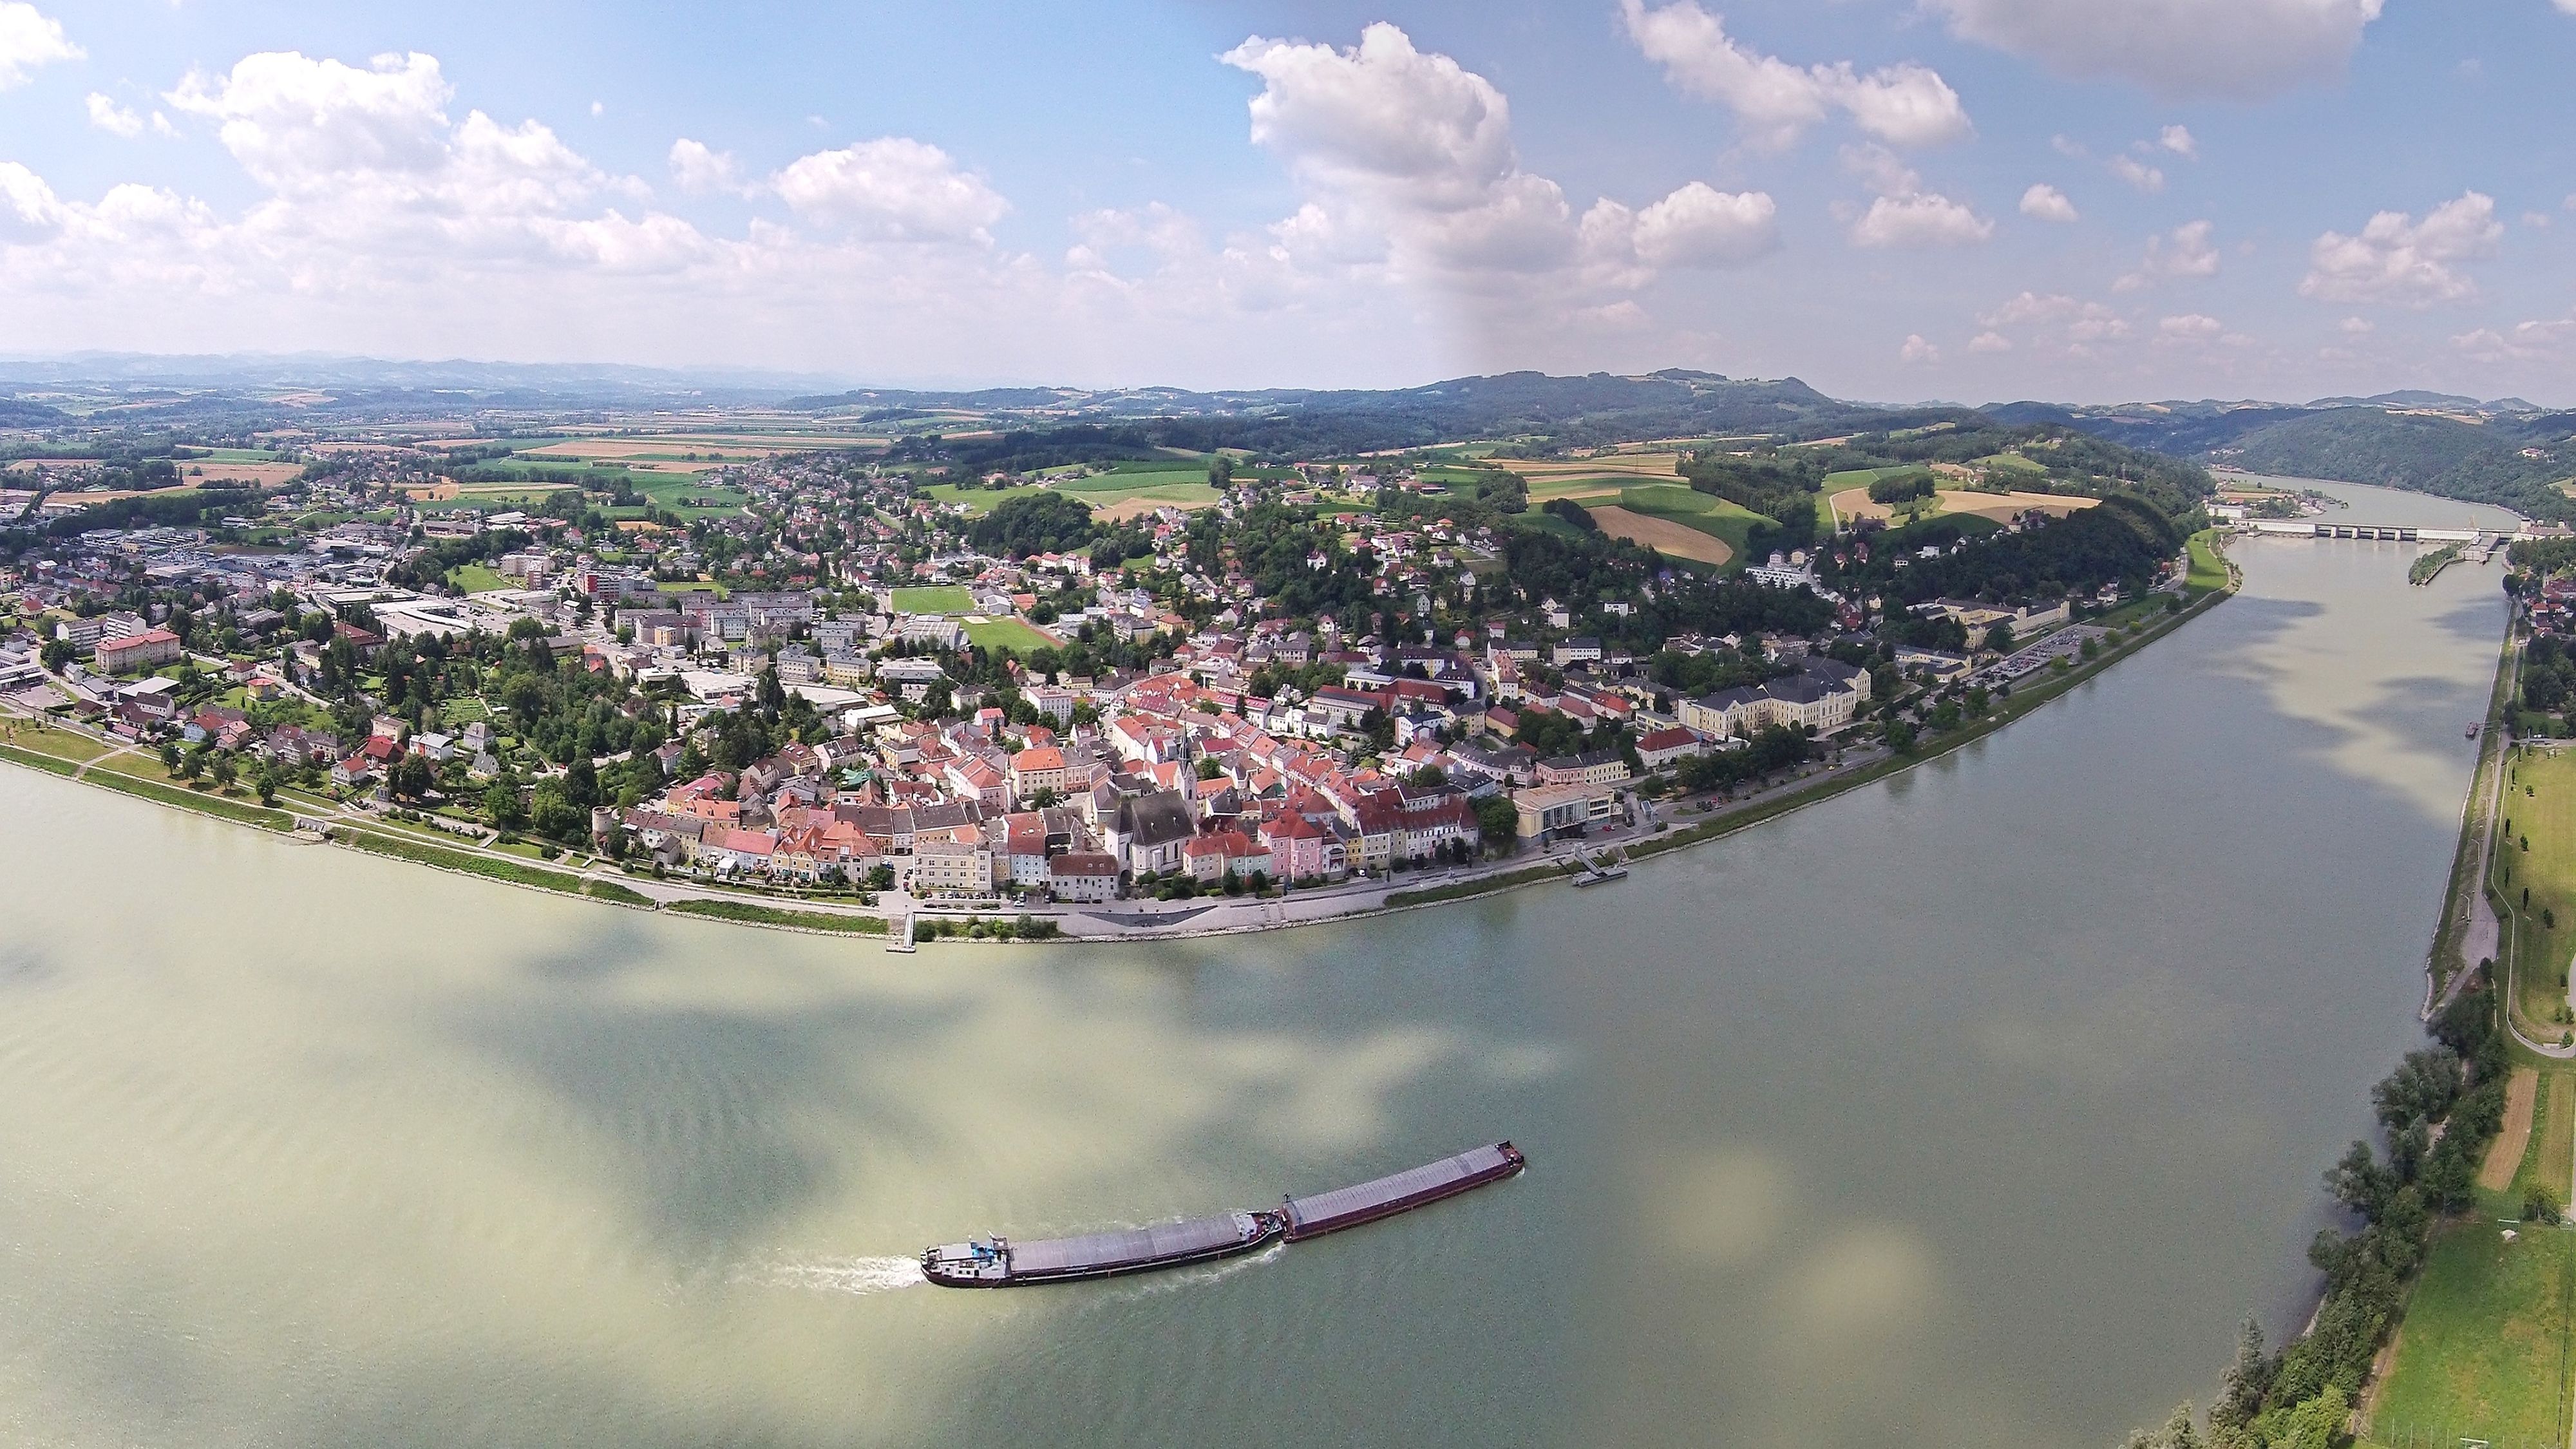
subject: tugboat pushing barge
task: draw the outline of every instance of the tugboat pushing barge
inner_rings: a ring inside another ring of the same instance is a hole
[[[1281,1236],[1288,1224],[1278,1212],[1238,1212],[1226,1216],[1020,1244],[1002,1236],[928,1248],[922,1258],[923,1273],[932,1283],[952,1287],[993,1287],[1107,1277],[1181,1266],[1247,1253]]]
[[[1221,1259],[1253,1251],[1276,1239],[1297,1242],[1396,1215],[1516,1174],[1526,1165],[1522,1152],[1505,1140],[1376,1180],[1312,1196],[1285,1198],[1281,1207],[1068,1238],[1016,1243],[1003,1236],[930,1247],[921,1255],[923,1274],[933,1284],[950,1287],[1004,1287],[1125,1275]]]

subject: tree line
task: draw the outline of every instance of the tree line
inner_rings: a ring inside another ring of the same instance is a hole
[[[2411,1053],[2371,1091],[2381,1144],[2357,1140],[2324,1176],[2325,1189],[2359,1226],[2351,1230],[2321,1229],[2309,1247],[2308,1259],[2325,1277],[2324,1293],[2310,1330],[2277,1352],[2266,1352],[2260,1326],[2249,1320],[2203,1427],[2195,1427],[2190,1403],[2179,1407],[2161,1430],[2131,1434],[2128,1449],[2328,1449],[2341,1442],[2350,1405],[2367,1381],[2375,1356],[2402,1314],[2406,1292],[2443,1220],[2474,1208],[2473,1175],[2502,1123],[2508,1066],[2493,987],[2483,979],[2448,1005],[2429,1028],[2435,1044]],[[2555,1217],[2554,1204],[2533,1203]]]

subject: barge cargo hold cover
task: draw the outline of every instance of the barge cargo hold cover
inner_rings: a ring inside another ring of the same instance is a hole
[[[1477,1148],[1434,1163],[1361,1184],[1311,1196],[1287,1198],[1284,1207],[1287,1240],[1296,1242],[1395,1215],[1515,1174],[1525,1166],[1524,1156],[1508,1141]]]
[[[1249,1252],[1281,1234],[1285,1221],[1277,1212],[1239,1212],[1228,1215],[1064,1238],[1021,1243],[1002,1238],[933,1247],[922,1255],[924,1276],[943,1286],[980,1287],[1104,1277],[1180,1266]]]

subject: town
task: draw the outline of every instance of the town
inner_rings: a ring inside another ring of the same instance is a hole
[[[146,459],[28,455],[8,467],[13,630],[0,646],[0,700],[115,769],[289,812],[303,828],[403,830],[481,855],[569,862],[673,891],[761,892],[868,913],[1102,910],[1091,929],[1172,921],[1149,904],[1342,892],[1347,907],[1383,904],[1400,881],[1468,883],[1545,859],[1579,872],[1730,803],[1906,754],[1988,719],[2035,675],[2066,674],[2224,581],[2183,558],[2208,480],[2188,475],[2162,506],[2062,458],[2076,443],[2033,430],[1963,439],[1954,424],[1812,446],[1609,448],[1537,465],[1462,449],[1267,459],[1242,450],[1109,461],[977,457],[964,434],[901,433],[872,443],[672,427],[518,438],[264,429]],[[1746,520],[1687,538],[1620,536],[1646,494],[1674,494]]]

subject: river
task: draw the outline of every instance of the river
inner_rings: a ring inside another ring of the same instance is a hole
[[[2322,1219],[2318,1174],[2368,1122],[2366,1088],[2418,1039],[2414,1013],[2502,622],[2496,566],[2455,565],[2429,590],[2404,583],[2412,544],[2244,542],[2245,593],[2009,730],[1921,768],[1585,892],[1557,888],[1291,933],[1125,948],[879,947],[627,912],[272,838],[18,769],[1,769],[0,1196],[0,1440],[66,1446],[1727,1444],[2100,1446],[2212,1385],[2244,1313],[2295,1325],[2312,1286],[2300,1249]],[[1525,1177],[1389,1224],[1165,1278],[989,1294],[920,1286],[906,1256],[974,1230],[1032,1235],[1254,1205],[1394,1169],[1501,1136],[1529,1151]],[[2453,521],[2482,511],[2387,490],[2344,489],[2360,522]]]

